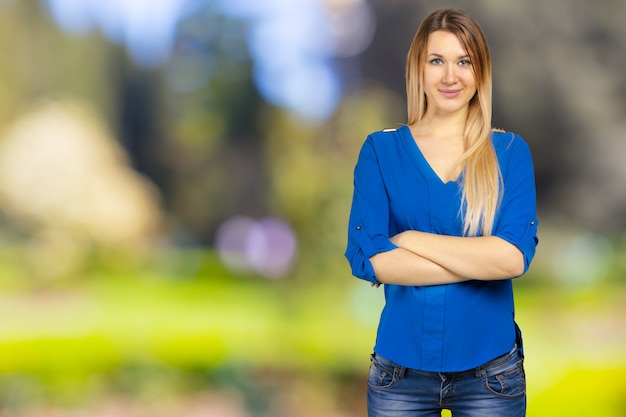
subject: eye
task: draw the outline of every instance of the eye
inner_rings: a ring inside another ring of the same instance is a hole
[[[442,64],[443,61],[439,58],[435,58],[431,60],[430,59],[430,63],[435,65],[439,65]]]
[[[459,65],[464,66],[471,66],[471,62],[467,59],[462,59],[464,60],[459,61]]]

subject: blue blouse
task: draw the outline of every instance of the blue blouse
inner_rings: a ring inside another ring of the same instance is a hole
[[[511,279],[493,281],[473,280],[455,284],[428,286],[384,285],[386,303],[381,315],[374,352],[407,368],[435,372],[451,372],[471,369],[510,351],[516,340],[516,325],[514,319],[514,303]],[[376,254],[397,248],[388,238],[407,229],[462,237],[461,190],[458,182],[443,182],[426,161],[407,126],[397,129],[387,130],[370,134],[362,147],[354,173],[354,192],[350,217],[346,255],[355,277],[377,283],[370,258]],[[529,147],[519,135],[495,131],[491,135],[503,177],[504,192],[495,220],[493,234],[515,245],[523,253],[526,272],[534,255],[537,242],[536,198],[533,163]]]

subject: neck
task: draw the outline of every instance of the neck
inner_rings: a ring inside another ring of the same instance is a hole
[[[448,137],[453,137],[464,136],[468,112],[466,108],[465,110],[453,113],[431,112],[427,112],[415,127],[421,131],[427,133],[431,136]]]

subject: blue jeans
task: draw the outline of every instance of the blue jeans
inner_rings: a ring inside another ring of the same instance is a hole
[[[524,417],[526,413],[526,383],[523,365],[523,356],[517,347],[507,353],[473,370],[449,373],[424,372],[402,367],[377,355],[372,354],[368,382],[367,402],[368,408],[368,417],[440,417],[442,409],[449,409],[454,417]]]

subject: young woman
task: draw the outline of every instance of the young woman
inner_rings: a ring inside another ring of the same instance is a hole
[[[356,165],[346,256],[356,277],[384,286],[386,303],[381,316],[369,374],[368,411],[370,417],[406,417],[439,416],[442,409],[450,409],[455,417],[525,416],[526,401],[521,334],[514,320],[512,279],[526,273],[538,243],[534,171],[529,147],[519,135],[491,129],[491,56],[481,27],[467,13],[454,9],[439,9],[427,16],[418,29],[408,53],[406,73],[409,124],[368,135]]]

